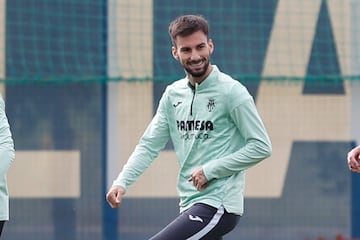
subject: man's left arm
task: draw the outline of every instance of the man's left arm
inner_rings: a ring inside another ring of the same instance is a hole
[[[272,147],[270,139],[263,123],[258,113],[254,102],[252,98],[248,98],[245,102],[235,108],[231,112],[231,116],[238,129],[245,140],[245,145],[234,153],[228,155],[218,159],[215,161],[211,161],[202,166],[203,172],[208,182],[212,179],[226,177],[247,169],[251,167],[270,156],[272,151]]]

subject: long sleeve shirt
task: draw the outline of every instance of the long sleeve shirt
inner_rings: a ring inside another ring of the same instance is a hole
[[[271,143],[263,123],[258,113],[253,99],[247,90],[240,82],[221,72],[214,64],[213,70],[201,84],[191,85],[186,77],[173,83],[167,87],[161,99],[156,113],[129,159],[113,184],[122,186],[126,189],[138,178],[158,155],[170,138],[172,141],[180,168],[177,187],[180,200],[180,212],[199,202],[216,207],[223,205],[228,212],[239,214],[243,214],[243,196],[245,181],[244,171],[258,163],[271,155]],[[204,191],[198,191],[188,179],[192,171],[201,166],[208,181],[207,186]]]

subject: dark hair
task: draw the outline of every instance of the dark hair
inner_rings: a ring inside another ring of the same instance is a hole
[[[169,26],[169,33],[173,45],[176,46],[176,45],[175,41],[177,36],[186,36],[190,35],[195,32],[201,30],[209,39],[209,25],[207,21],[203,16],[199,15],[183,15],[178,17],[171,22]]]

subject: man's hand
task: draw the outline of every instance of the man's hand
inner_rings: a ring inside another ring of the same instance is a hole
[[[123,195],[125,194],[125,190],[123,187],[119,186],[112,186],[108,192],[106,196],[106,198],[109,204],[112,208],[118,208],[121,204]]]
[[[204,190],[207,186],[207,181],[208,181],[204,174],[202,167],[200,167],[192,172],[188,180],[190,182],[192,181],[195,187],[200,191]]]

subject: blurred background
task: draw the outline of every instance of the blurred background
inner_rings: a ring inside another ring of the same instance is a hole
[[[172,58],[168,26],[171,20],[182,14],[201,14],[210,22],[210,34],[215,46],[212,63],[244,84],[253,96],[273,142],[273,156],[247,172],[247,183],[245,193],[245,213],[238,226],[224,239],[275,240],[360,239],[360,175],[350,173],[347,167],[346,154],[353,146],[360,143],[360,26],[360,2],[356,0],[229,0],[223,1],[105,0],[0,0],[0,90],[5,100],[6,110],[15,142],[16,158],[8,174],[10,197],[10,221],[5,224],[3,238],[7,240],[99,240],[131,240],[148,239],[178,215],[176,184],[178,165],[170,142],[148,170],[130,189],[120,209],[109,209],[105,199],[105,194],[151,119],[166,85],[184,76],[183,68]]]

